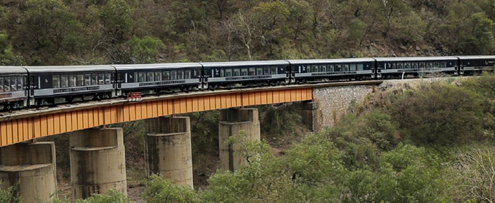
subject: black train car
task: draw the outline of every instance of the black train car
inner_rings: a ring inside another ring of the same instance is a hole
[[[471,75],[478,74],[485,70],[493,71],[494,70],[495,62],[495,56],[459,56],[460,64],[460,74],[463,75]]]
[[[116,96],[114,82],[115,84],[115,68],[108,65],[100,65],[98,66],[39,66],[25,67],[29,73],[31,103],[38,106],[43,105],[98,99],[105,98],[110,98]]]
[[[203,84],[205,88],[214,89],[221,87],[235,87],[236,85],[251,86],[273,85],[284,84],[289,84],[289,62],[280,60],[278,61],[248,61],[226,62],[212,62],[202,63],[203,67],[204,79]]]
[[[7,110],[20,108],[28,106],[28,90],[27,81],[28,73],[26,69],[22,67],[6,66],[2,66],[0,69],[0,110]]]
[[[388,57],[386,58],[375,58],[377,65],[377,71],[381,78],[393,78],[410,75],[415,76],[421,75],[427,73],[444,73],[448,74],[457,75],[458,73],[458,57]]]
[[[320,59],[298,60],[287,60],[291,65],[292,82],[299,83],[303,83],[309,81],[326,81],[342,79],[368,79],[375,78],[376,75],[374,66],[375,60],[371,58],[351,58],[349,59]]]
[[[161,91],[176,91],[174,90],[188,91],[202,88],[202,74],[201,76],[202,66],[198,63],[170,63],[166,64],[143,64],[121,65],[114,65],[117,71],[118,84],[118,88],[124,95],[132,91],[139,91],[145,94],[153,94],[158,93]]]

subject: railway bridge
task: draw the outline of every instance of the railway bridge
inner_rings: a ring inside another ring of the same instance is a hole
[[[50,201],[57,193],[55,144],[51,142],[36,142],[36,139],[61,134],[68,134],[70,141],[70,152],[71,183],[74,199],[86,198],[95,193],[104,193],[112,188],[123,193],[127,192],[123,130],[119,128],[107,128],[108,125],[145,119],[147,157],[146,166],[148,174],[158,173],[180,185],[193,186],[192,176],[191,139],[189,118],[180,115],[188,113],[215,110],[222,110],[219,126],[220,168],[226,170],[235,170],[245,160],[233,153],[237,148],[225,142],[230,136],[238,134],[242,129],[249,140],[260,140],[260,125],[257,109],[252,107],[270,104],[300,102],[298,110],[311,130],[318,131],[324,126],[330,126],[352,100],[361,101],[383,81],[360,81],[325,84],[299,85],[208,91],[144,97],[136,102],[125,99],[117,99],[76,104],[70,104],[41,109],[29,109],[0,114],[0,179],[3,183],[0,187],[4,189],[19,182],[17,190],[24,202]]]

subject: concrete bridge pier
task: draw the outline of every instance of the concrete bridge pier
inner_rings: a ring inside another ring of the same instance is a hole
[[[161,174],[166,179],[170,180],[178,185],[193,187],[193,178],[192,157],[191,140],[190,117],[160,117],[146,120],[146,137],[147,165],[148,175],[157,174]]]
[[[311,131],[316,133],[321,131],[322,127],[322,115],[319,103],[317,102],[311,101],[313,102],[305,102],[297,103],[296,106],[302,118],[303,123]]]
[[[260,125],[259,118],[258,109],[251,108],[235,109],[234,108],[222,110],[221,111],[219,126],[219,137],[220,159],[220,169],[233,171],[239,168],[240,165],[247,163],[247,158],[235,153],[241,147],[237,144],[234,144],[233,146],[228,143],[228,139],[232,136],[239,135],[241,131],[242,131],[246,141],[260,140]]]
[[[52,142],[40,142],[31,144],[23,143],[0,148],[0,179],[2,182],[0,189],[5,191],[8,187],[18,185],[14,192],[17,195],[26,203],[37,202],[49,202],[52,198],[57,197],[56,164],[55,144]]]
[[[89,197],[94,193],[103,194],[112,189],[127,195],[126,169],[125,160],[125,149],[123,141],[123,132],[122,128],[108,128],[106,129],[89,129],[75,132],[70,135],[70,158],[71,180],[73,195],[73,199],[84,199]]]

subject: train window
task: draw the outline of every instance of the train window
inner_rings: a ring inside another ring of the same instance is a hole
[[[101,73],[99,74],[98,75],[98,84],[100,85],[104,85],[104,75],[105,74]]]
[[[249,68],[249,75],[251,76],[256,75],[256,70],[253,66],[253,68]]]
[[[319,72],[326,72],[326,65],[320,65],[319,68]]]
[[[263,75],[263,68],[262,67],[258,67],[257,69],[256,67],[256,75]]]
[[[96,74],[92,74],[91,77],[91,85],[98,85],[98,75]]]
[[[362,64],[357,64],[357,70],[359,71],[363,71],[364,69],[364,65]]]
[[[432,69],[433,68],[433,64],[434,63],[430,62],[428,63],[427,64],[427,69]]]
[[[410,63],[404,63],[404,69],[410,69],[411,65]]]
[[[241,68],[241,76],[244,76],[248,75],[248,69],[247,68],[243,68],[242,70]]]
[[[185,74],[184,79],[191,79],[191,70],[185,70]],[[223,78],[223,70],[224,72],[223,68],[221,71],[222,76]]]
[[[68,76],[64,75],[62,75],[60,81],[60,86],[61,88],[65,88],[68,87],[69,82],[68,81]]]
[[[4,92],[3,84],[3,80],[4,81],[2,77],[0,77],[0,92]]]
[[[352,71],[356,71],[356,64],[350,64],[350,70]]]
[[[138,73],[139,75],[139,80],[137,81],[142,82],[146,82],[146,73],[144,72],[140,72]]]
[[[240,69],[236,68],[238,69],[233,69],[233,76],[240,76]]]
[[[111,73],[105,73],[105,84],[111,84]]]
[[[53,75],[52,78],[53,88],[60,88],[61,84],[60,86],[60,75]]]
[[[170,78],[170,80],[176,80],[177,78],[177,71],[171,71]]]
[[[271,74],[274,75],[274,74],[278,74],[278,67],[274,66],[275,67],[271,67]]]
[[[11,82],[10,83],[11,91],[17,91],[17,85],[16,87],[17,79],[16,77],[11,77],[10,80]]]
[[[147,71],[146,76],[147,74],[146,81],[154,81],[154,72],[148,72]]]
[[[318,66],[317,65],[313,65],[312,64],[311,69],[310,71],[313,72],[318,72]]]
[[[445,62],[441,62],[440,64],[440,68],[446,68],[447,67],[447,63]]]
[[[395,68],[399,69],[403,69],[404,68],[403,63],[397,63],[397,67]]]
[[[264,67],[263,70],[264,75],[270,75],[270,67]]]
[[[418,63],[412,63],[412,69],[418,69]]]
[[[168,71],[164,71],[163,74],[163,80],[170,80],[170,72]]]
[[[24,78],[23,77],[19,77],[18,79],[17,86],[18,90],[23,90],[24,88],[23,89],[24,83]]]
[[[184,76],[184,72],[182,70],[178,70],[177,73],[177,79],[184,79],[183,74]]]
[[[435,62],[434,64],[434,68],[440,68],[439,62]]]
[[[9,77],[5,77],[4,80],[4,91],[6,92],[10,92],[10,79]]]
[[[335,70],[333,71],[338,72],[342,71],[342,65],[341,64],[337,64],[336,66],[335,64]]]
[[[155,73],[155,81],[162,81],[162,72],[158,72],[160,71],[156,72]]]
[[[420,63],[419,65],[420,69],[424,69],[426,65],[424,64],[426,63]]]
[[[225,77],[231,77],[232,75],[232,69],[226,69],[225,72]]]
[[[224,69],[220,69],[219,77],[224,77]],[[217,68],[217,70],[218,70],[218,69]]]
[[[84,75],[77,75],[77,86],[84,86]]]
[[[75,87],[76,85],[76,76],[74,75],[70,75],[69,78],[69,87]]]
[[[349,70],[349,66],[350,65],[346,64],[344,66],[344,71],[349,71],[350,69]]]
[[[84,77],[84,86],[91,86],[91,75],[89,74],[85,74]]]

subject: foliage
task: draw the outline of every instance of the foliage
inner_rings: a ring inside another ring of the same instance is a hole
[[[125,44],[129,47],[130,57],[132,62],[135,63],[142,63],[140,64],[147,63],[152,63],[156,62],[156,58],[161,50],[166,46],[163,43],[160,39],[154,38],[147,36],[142,39],[140,39],[134,36],[131,40],[130,40]]]
[[[107,194],[99,194],[95,193],[90,197],[84,200],[77,200],[76,203],[128,203],[132,202],[127,198],[127,196],[114,190],[110,190]]]
[[[17,189],[19,183],[9,187],[5,190],[0,190],[0,203],[22,203],[22,200],[18,194],[15,190]],[[2,183],[0,180],[0,185],[2,185]]]
[[[169,202],[175,203],[186,202],[188,203],[193,202],[198,202],[198,199],[197,199],[193,189],[189,187],[183,186],[177,186],[172,183],[168,180],[163,179],[160,175],[152,175],[149,180],[145,181],[145,189],[143,193],[143,197],[146,202],[154,203]]]
[[[294,111],[294,106],[280,106],[278,107],[274,106],[270,106],[264,111],[265,113],[262,123],[262,130],[271,136],[284,136],[288,135],[293,134],[298,126],[298,124],[302,122],[302,118],[300,114],[296,111]]]

